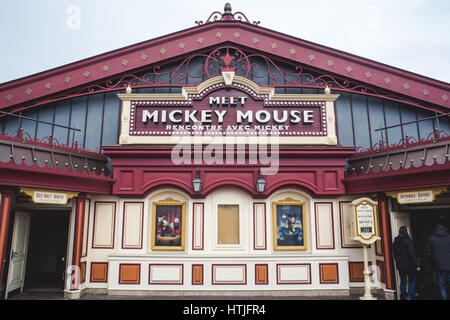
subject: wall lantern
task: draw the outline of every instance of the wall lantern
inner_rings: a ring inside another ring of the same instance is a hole
[[[262,174],[261,168],[260,167],[259,174],[259,178],[256,182],[256,188],[258,193],[261,193],[265,191],[265,189],[266,181],[263,179]]]
[[[202,182],[200,178],[200,175],[198,167],[196,170],[196,178],[194,178],[193,183],[192,181],[193,185],[194,192],[200,192],[202,187]]]

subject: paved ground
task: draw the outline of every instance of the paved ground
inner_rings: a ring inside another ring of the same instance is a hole
[[[358,300],[361,295],[339,296],[316,296],[312,297],[304,296],[287,296],[280,297],[256,296],[249,297],[231,296],[168,296],[170,297],[162,296],[155,297],[149,296],[121,296],[101,294],[91,294],[89,293],[82,296],[79,300],[201,300],[268,300]],[[7,299],[10,300],[66,300],[62,293],[54,293],[48,292],[44,293],[38,292],[23,292],[25,293],[13,295]],[[380,300],[384,300],[384,297],[378,295],[374,295]]]

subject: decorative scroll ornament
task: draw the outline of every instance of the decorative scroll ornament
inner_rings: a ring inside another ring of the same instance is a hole
[[[205,22],[204,23],[201,19],[200,21],[195,21],[195,24],[199,25],[199,26],[207,23],[219,21],[238,21],[242,22],[251,23],[247,17],[241,12],[232,13],[232,9],[230,3],[226,3],[224,8],[224,12],[222,14],[218,11],[213,12]],[[260,25],[260,21],[253,21],[252,24],[256,25]]]

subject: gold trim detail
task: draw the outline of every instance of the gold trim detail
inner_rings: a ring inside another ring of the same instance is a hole
[[[285,198],[285,199],[273,202],[272,205],[273,229],[273,249],[279,251],[292,251],[307,250],[307,236],[306,213],[307,215],[306,208],[306,202],[302,201],[296,200],[290,197]],[[277,243],[277,205],[296,205],[302,207],[302,218],[303,240],[303,246],[279,246]]]
[[[185,251],[185,240],[186,234],[185,230],[186,222],[186,203],[174,199],[170,197],[166,198],[166,199],[158,201],[154,201],[152,204],[152,223],[151,230],[152,228],[151,239],[151,249],[154,251]],[[155,244],[156,232],[156,210],[157,206],[168,206],[171,205],[177,205],[182,207],[181,226],[181,246],[163,246]]]

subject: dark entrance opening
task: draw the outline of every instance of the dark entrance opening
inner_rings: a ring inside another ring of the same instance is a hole
[[[436,224],[442,224],[450,231],[450,209],[425,209],[427,210],[412,211],[410,215],[412,236],[418,258],[422,267],[421,271],[417,273],[417,281],[416,292],[418,296],[417,299],[441,299],[435,277],[435,271],[432,267],[426,256],[426,249],[429,237],[433,234]]]
[[[65,262],[67,250],[67,243],[70,211],[63,211],[51,212],[47,211],[45,212],[33,212],[31,216],[31,221],[27,259],[27,263],[24,288],[24,291],[60,291],[64,289]]]

